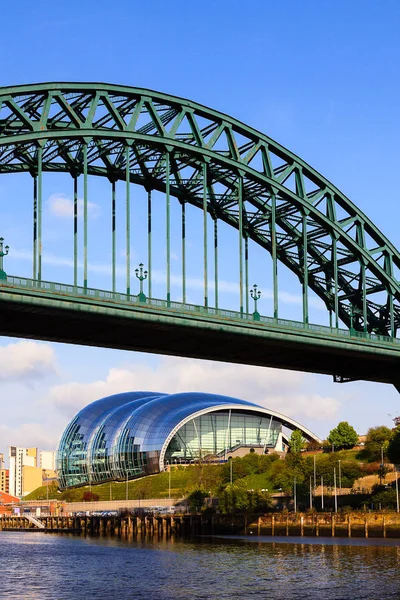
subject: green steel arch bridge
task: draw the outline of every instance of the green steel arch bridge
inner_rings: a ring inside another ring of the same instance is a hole
[[[0,335],[4,335],[177,355],[330,374],[338,381],[363,379],[400,385],[400,341],[397,335],[400,322],[400,253],[365,214],[331,183],[300,158],[264,134],[231,117],[188,100],[145,89],[98,83],[48,83],[0,88],[0,175],[27,173],[31,180],[30,211],[22,217],[31,223],[31,277],[8,273],[6,241],[0,245]],[[73,216],[71,255],[73,281],[48,280],[44,275],[44,181],[52,172],[70,175]],[[88,181],[102,176],[104,185],[110,186],[110,289],[91,287],[89,258],[95,251],[96,234],[88,226],[91,199]],[[197,207],[197,227],[202,237],[202,303],[188,302],[186,207]],[[249,286],[250,244],[259,248],[271,264],[272,314],[264,315],[258,309],[259,289]],[[220,282],[227,265],[219,255],[221,226],[235,232],[235,244],[231,244],[229,263],[237,265],[237,309],[221,306]],[[295,276],[301,286],[302,320],[281,318],[279,274],[282,265]],[[131,256],[132,222],[137,217],[133,183],[147,192],[146,242],[138,269]],[[154,297],[154,244],[153,219],[162,211],[165,228],[164,272],[166,293],[162,298]],[[117,212],[122,208],[124,223],[124,289],[117,289]],[[178,243],[181,250],[180,298],[173,296],[172,249]],[[310,294],[321,299],[327,323],[323,325],[310,321]],[[123,181],[123,199],[116,192]],[[176,203],[180,211],[177,223]]]

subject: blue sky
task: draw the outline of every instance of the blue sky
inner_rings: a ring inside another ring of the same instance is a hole
[[[61,3],[21,0],[2,8],[0,24],[0,86],[46,81],[103,81],[148,88],[186,97],[231,115],[260,130],[295,152],[332,181],[377,224],[396,246],[400,246],[398,189],[400,77],[400,5],[397,1],[349,0],[250,0],[246,3],[233,0],[191,2],[187,0],[155,1],[119,0],[116,7],[102,0]],[[2,338],[0,345],[6,365],[0,380],[4,401],[0,419],[0,452],[13,442],[53,447],[63,426],[76,409],[99,395],[129,387],[161,389],[167,391],[201,389],[206,378],[216,391],[234,394],[236,389],[249,400],[254,400],[298,418],[323,438],[339,420],[348,419],[361,433],[373,424],[388,423],[398,410],[398,393],[389,386],[361,383],[337,386],[327,377],[233,367],[153,356],[99,349],[43,344],[33,345]],[[28,274],[30,266],[23,258],[30,232],[21,215],[30,206],[28,181],[3,178],[0,182],[2,232],[12,249],[8,265],[14,274]],[[68,197],[68,181],[50,177],[44,186],[46,270],[48,279],[69,278],[70,267],[60,265],[70,249],[70,221],[53,207],[55,202]],[[92,184],[93,213],[90,227],[102,229],[107,218],[109,190],[101,181]],[[92,260],[91,284],[107,288],[110,275],[100,268],[107,250],[99,245]],[[189,226],[192,238],[191,261],[197,262],[196,215],[192,215]],[[140,249],[143,244],[139,230],[133,245],[133,264],[142,260]],[[271,284],[266,275],[259,283],[265,289],[262,313],[270,314],[267,291]],[[287,316],[296,317],[302,306],[290,302],[282,304]],[[282,280],[287,294],[297,295],[296,283],[288,276]],[[189,291],[194,302],[201,292],[194,287]],[[228,283],[233,278],[227,265],[223,276]],[[122,263],[124,248],[120,239],[117,251]],[[223,300],[229,305],[232,296],[227,292]],[[163,263],[154,265],[162,275]]]

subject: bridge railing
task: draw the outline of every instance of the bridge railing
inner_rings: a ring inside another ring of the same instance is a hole
[[[178,302],[146,297],[145,302],[137,295],[130,295],[123,293],[58,283],[54,282],[42,281],[14,276],[7,276],[7,280],[0,280],[0,288],[20,288],[38,291],[54,293],[62,295],[122,303],[130,305],[134,304],[144,307],[154,307],[186,313],[204,315],[242,322],[251,322],[258,325],[276,326],[308,330],[340,337],[367,339],[372,341],[400,345],[400,339],[373,333],[339,328],[291,320],[258,315],[256,320],[253,313],[247,313],[230,310]]]

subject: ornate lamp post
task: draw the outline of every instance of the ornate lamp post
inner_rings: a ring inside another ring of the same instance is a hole
[[[140,263],[138,268],[135,271],[136,277],[139,279],[140,283],[140,292],[138,296],[140,302],[146,302],[146,297],[143,291],[143,281],[147,279],[148,273],[148,271],[143,271],[143,263]]]
[[[3,268],[3,261],[4,257],[8,255],[9,251],[9,247],[8,245],[3,249],[4,238],[1,237],[0,240],[0,280],[6,280],[7,276]]]
[[[358,316],[363,314],[362,312],[358,307],[353,305],[353,303],[350,303],[350,313],[349,311],[350,319],[350,334],[354,334],[356,330],[354,325],[357,317]]]
[[[261,294],[261,291],[256,288],[258,287],[255,283],[250,291],[250,295],[254,301],[254,306],[253,319],[256,321],[260,321],[260,315],[257,310],[257,303],[260,298]]]

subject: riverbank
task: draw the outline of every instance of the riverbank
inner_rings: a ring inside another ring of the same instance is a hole
[[[400,538],[400,515],[396,513],[370,513],[351,512],[343,514],[339,513],[312,513],[252,515],[157,515],[151,516],[123,514],[114,516],[47,516],[36,519],[41,525],[36,524],[27,516],[8,516],[0,518],[0,531],[35,531],[40,527],[47,532],[72,532],[85,535],[105,535],[131,537],[180,538],[202,535],[245,535],[279,537],[311,537]]]

